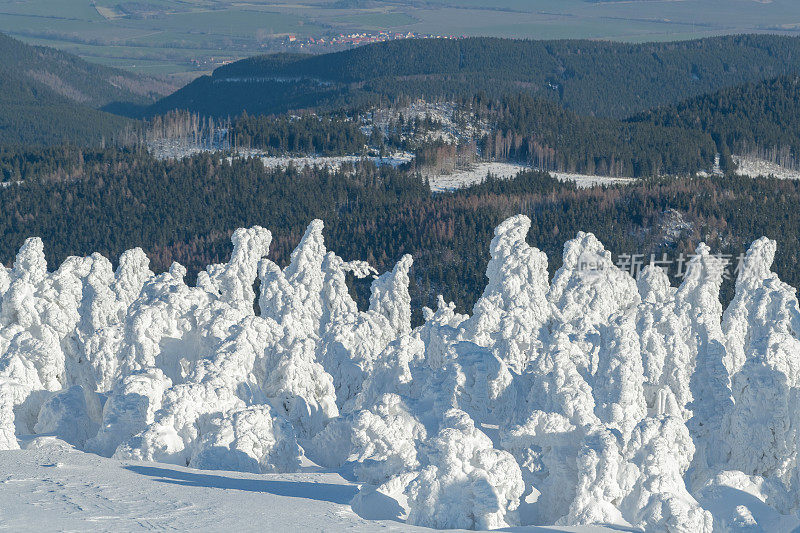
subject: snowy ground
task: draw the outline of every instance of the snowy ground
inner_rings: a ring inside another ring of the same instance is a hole
[[[334,156],[326,157],[318,156],[298,157],[270,156],[260,157],[266,168],[285,168],[291,164],[299,168],[316,166],[321,167],[326,167],[332,170],[338,170],[345,163],[355,164],[364,159],[371,161],[379,166],[389,165],[395,167],[409,162],[413,159],[413,155],[405,152],[399,152],[382,158],[380,157],[364,157],[355,155],[343,156]],[[256,153],[241,152],[243,156],[254,156],[259,157]]]
[[[200,144],[182,139],[160,139],[155,141],[151,141],[147,143],[148,149],[155,158],[160,160],[171,159],[180,159],[198,154],[204,152],[229,149],[231,147],[226,144]]]
[[[733,156],[734,161],[738,165],[737,174],[752,177],[772,175],[781,179],[800,179],[800,170],[792,170],[764,160],[749,157]]]
[[[555,176],[563,181],[574,181],[579,188],[587,188],[602,185],[622,185],[631,183],[635,181],[634,178],[624,177],[613,177],[594,175],[577,174],[560,172],[550,172]]]
[[[379,166],[388,165],[395,167],[413,161],[414,155],[408,152],[397,152],[386,157],[365,157],[358,155],[330,156],[268,156],[261,150],[249,149],[239,149],[236,154],[243,157],[259,157],[267,168],[285,168],[291,165],[299,168],[315,166],[338,170],[345,164],[354,164],[365,159],[371,161]],[[522,171],[531,168],[522,164],[499,162],[483,162],[472,166],[469,170],[462,170],[450,174],[429,176],[432,192],[442,192],[451,191],[479,183],[490,173],[496,177],[505,179],[512,178]],[[173,140],[168,140],[150,144],[150,150],[157,159],[178,159],[218,148],[197,145]],[[579,188],[587,188],[600,185],[609,185],[630,183],[634,178],[621,178],[550,171],[561,180],[575,182]],[[438,120],[442,120],[443,115],[440,113],[433,116]]]
[[[123,462],[77,451],[65,443],[52,437],[40,437],[26,443],[28,450],[0,451],[0,530],[17,531],[89,530],[98,531],[178,530],[275,531],[433,531],[396,522],[365,520],[354,513],[349,504],[359,488],[337,474],[319,472],[312,466],[305,472],[290,474],[249,474],[240,472],[197,470],[164,464]],[[589,526],[576,528],[511,528],[520,532],[602,532],[610,529]]]
[[[259,157],[267,168],[285,168],[291,164],[299,168],[312,166],[327,167],[333,170],[338,170],[344,163],[356,163],[364,159],[370,160],[379,166],[384,165],[398,166],[413,160],[413,154],[405,152],[398,152],[385,157],[365,157],[358,155],[330,156],[316,156],[312,155],[300,157],[284,156],[267,156],[263,150],[249,149],[240,149],[236,151],[237,155],[244,157]],[[200,145],[177,140],[163,140],[158,142],[150,143],[149,148],[156,159],[179,159],[204,152],[220,150],[222,148],[216,145],[212,146]]]
[[[435,192],[441,192],[450,191],[480,183],[489,173],[496,177],[506,179],[514,177],[520,172],[531,168],[521,164],[497,162],[484,162],[476,165],[470,170],[461,171],[447,175],[430,176],[431,189]],[[574,181],[580,188],[586,188],[598,185],[624,184],[633,181],[632,178],[617,178],[602,176],[555,172],[550,173],[564,181]]]

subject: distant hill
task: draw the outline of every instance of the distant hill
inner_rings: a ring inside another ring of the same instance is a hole
[[[92,144],[112,137],[122,128],[130,124],[130,120],[99,110],[132,105],[148,105],[169,88],[155,79],[142,78],[130,73],[89,63],[75,56],[46,47],[30,46],[0,33],[0,144],[52,144],[66,142],[77,144]]]
[[[800,168],[800,76],[782,76],[774,79],[724,89],[713,93],[696,97],[680,103],[643,113],[631,119],[632,122],[649,122],[656,125],[701,130],[711,134],[723,152],[728,151],[742,155],[754,155],[789,167]]]
[[[54,92],[74,102],[97,108],[118,102],[141,104],[150,103],[171,91],[171,87],[164,82],[151,78],[141,77],[129,72],[91,63],[71,54],[47,47],[27,45],[4,34],[0,34],[0,67],[21,79],[50,89]]]
[[[680,42],[635,44],[574,40],[536,41],[483,38],[391,41],[320,56],[294,55],[257,56],[219,68],[210,76],[202,77],[147,109],[150,115],[174,109],[187,109],[210,115],[223,116],[242,113],[275,113],[312,107],[327,108],[362,105],[405,98],[454,98],[481,93],[494,97],[513,92],[545,96],[578,113],[621,118],[734,85],[800,72],[800,38],[766,35],[742,35]]]

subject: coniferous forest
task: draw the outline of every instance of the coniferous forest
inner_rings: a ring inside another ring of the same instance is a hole
[[[675,105],[655,109],[635,116],[628,122],[638,124],[651,124],[675,128],[701,130],[715,138],[721,152],[755,156],[774,161],[791,168],[800,167],[800,78],[796,76],[782,76],[761,82],[745,84],[687,100]]]
[[[19,42],[4,38],[7,77],[0,78],[19,105],[0,108],[0,263],[11,264],[25,237],[42,236],[52,268],[69,255],[100,252],[114,258],[130,247],[142,246],[159,272],[176,260],[187,266],[191,278],[206,264],[224,261],[230,252],[229,234],[238,227],[258,224],[275,231],[271,257],[284,265],[310,219],[322,218],[329,246],[344,258],[366,258],[379,270],[390,268],[404,252],[415,255],[411,291],[416,304],[432,305],[440,292],[466,312],[483,286],[488,250],[474,244],[489,242],[494,227],[507,216],[524,212],[533,222],[528,241],[549,254],[551,273],[558,267],[561,245],[579,230],[592,230],[621,261],[630,255],[679,258],[691,253],[700,240],[733,259],[754,239],[764,234],[779,241],[776,270],[789,284],[800,284],[798,232],[800,191],[799,182],[734,176],[732,154],[749,155],[797,167],[797,82],[800,39],[769,36],[737,36],[678,43],[636,45],[579,41],[552,42],[470,39],[448,42],[408,41],[369,46],[318,58],[300,54],[257,57],[229,65],[154,103],[157,88],[152,80],[116,80],[122,73],[43,52],[38,56]],[[224,130],[229,148],[257,149],[263,155],[343,155],[408,150],[417,155],[413,164],[395,168],[376,166],[366,160],[339,168],[266,168],[258,159],[235,156],[232,152],[205,153],[176,160],[154,158],[146,148],[148,136],[211,137]],[[511,180],[494,179],[454,192],[432,194],[421,168],[443,168],[442,157],[471,164],[478,160],[519,162],[544,170],[639,178],[633,185],[582,189],[539,171],[526,172]],[[397,107],[421,99],[451,102],[486,132],[463,143],[425,138],[441,124],[429,118],[391,122],[385,132],[364,127],[357,118],[381,106]],[[32,75],[18,66],[35,56],[40,73]],[[724,175],[698,177],[718,160]],[[368,284],[354,281],[353,288],[364,303]],[[722,295],[730,298],[732,287],[727,280]]]
[[[735,259],[751,241],[765,234],[779,242],[776,270],[787,283],[800,283],[800,246],[795,236],[800,232],[800,181],[737,177],[644,179],[632,186],[582,189],[539,172],[524,173],[512,180],[487,179],[484,183],[452,193],[432,195],[423,178],[403,171],[365,163],[338,173],[323,169],[266,170],[258,159],[228,158],[206,153],[177,161],[158,161],[142,150],[107,149],[70,158],[74,154],[55,152],[49,165],[39,164],[22,185],[0,188],[0,233],[0,258],[9,265],[24,239],[34,234],[43,238],[51,268],[68,256],[97,251],[115,260],[124,249],[144,246],[154,270],[163,272],[175,260],[188,267],[191,278],[205,265],[224,261],[230,254],[230,234],[235,228],[256,225],[274,229],[274,242],[269,256],[284,266],[310,220],[318,217],[326,222],[325,235],[329,247],[344,258],[366,258],[379,270],[389,269],[406,252],[414,255],[412,295],[417,304],[433,305],[440,292],[466,312],[483,286],[488,250],[474,244],[489,242],[495,225],[512,214],[525,213],[533,221],[528,240],[551,257],[550,273],[558,267],[562,244],[587,227],[617,256],[636,255],[676,258],[690,253],[704,239],[715,251]],[[367,287],[356,287],[365,302]],[[724,288],[730,298],[730,279]]]
[[[576,113],[619,118],[728,87],[789,74],[800,74],[800,42],[796,38],[767,35],[740,35],[679,42],[637,44],[573,40],[542,41],[477,38],[454,40],[418,40],[386,42],[322,56],[296,55],[258,56],[218,68],[211,76],[203,76],[141,112],[145,114],[160,114],[173,109],[187,109],[214,116],[236,115],[245,110],[251,114],[271,114],[312,107],[328,110],[409,99],[455,99],[480,93],[495,98],[511,93],[524,93],[552,100]]]

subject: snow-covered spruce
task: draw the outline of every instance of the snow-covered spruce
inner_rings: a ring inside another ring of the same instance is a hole
[[[325,249],[322,221],[312,221],[285,270],[268,259],[271,232],[259,227],[235,231],[230,262],[207,267],[194,287],[186,285],[181,264],[155,276],[138,248],[121,255],[116,272],[104,257],[70,258],[50,273],[40,239],[26,240],[11,269],[0,266],[0,449],[18,449],[20,436],[52,435],[79,449],[110,457],[260,473],[293,472],[310,460],[360,483],[352,508],[366,518],[389,518],[437,528],[495,528],[517,525],[615,524],[650,531],[764,531],[800,509],[800,312],[795,292],[770,271],[776,244],[766,238],[755,241],[738,274],[735,298],[724,313],[718,297],[723,273],[718,259],[701,243],[680,287],[672,288],[664,272],[650,266],[635,280],[615,266],[609,253],[593,235],[582,233],[564,245],[563,267],[549,281],[546,256],[525,241],[531,221],[520,214],[500,224],[489,247],[488,285],[468,317],[440,298],[437,310],[423,309],[424,324],[412,330],[408,288],[413,258],[405,255],[392,270],[380,276],[365,262],[344,260]],[[369,309],[360,312],[345,283],[347,273],[374,278]],[[737,490],[749,497],[733,509],[723,503],[724,495]]]

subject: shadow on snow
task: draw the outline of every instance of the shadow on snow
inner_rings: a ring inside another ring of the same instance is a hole
[[[197,487],[203,487],[266,493],[282,496],[308,499],[348,505],[358,491],[358,487],[326,483],[315,483],[311,482],[258,479],[245,479],[228,477],[221,475],[182,471],[165,468],[135,465],[127,465],[125,469],[138,474],[155,478],[158,482]]]

